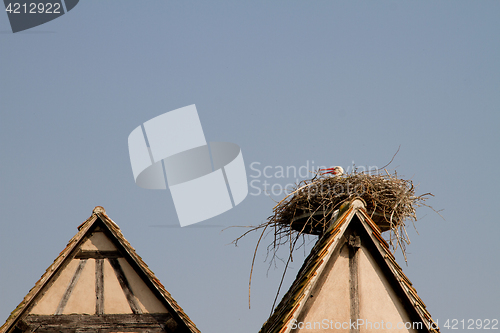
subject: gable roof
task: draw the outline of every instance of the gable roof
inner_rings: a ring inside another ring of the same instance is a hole
[[[363,243],[369,247],[369,251],[383,272],[401,301],[413,322],[421,322],[424,326],[418,331],[429,332],[439,332],[437,325],[432,319],[423,302],[417,294],[416,290],[397,263],[386,241],[382,238],[380,229],[372,220],[365,209],[364,203],[359,199],[355,199],[350,202],[348,209],[339,213],[336,219],[329,228],[319,239],[304,262],[289,290],[283,297],[273,313],[262,327],[259,333],[286,333],[292,331],[292,324],[299,322],[303,319],[307,310],[305,305],[313,296],[312,291],[325,279],[322,273],[328,274],[325,269],[331,259],[335,263],[344,244],[349,244],[349,234],[354,229],[363,237]]]
[[[123,258],[117,259],[108,259],[116,273],[124,292],[129,288],[126,277],[120,280],[119,272],[123,272],[117,260],[123,260],[121,264],[128,263],[127,268],[133,268],[126,274],[137,274],[161,304],[159,306],[169,315],[160,318],[171,318],[176,322],[171,324],[180,327],[180,331],[184,332],[199,333],[195,325],[160,282],[135,250],[125,238],[116,224],[107,215],[103,207],[97,206],[90,217],[78,227],[78,232],[68,243],[66,247],[59,255],[20,303],[0,328],[0,333],[11,332],[18,326],[27,326],[23,321],[36,306],[38,301],[42,300],[43,296],[65,268],[72,260],[77,258],[85,260],[85,256],[92,252],[95,259],[101,256],[106,257],[106,251],[88,251],[84,251],[86,244],[91,244],[90,239],[95,232],[103,232],[107,238],[111,247],[115,247]],[[127,296],[133,315],[151,311],[144,311],[144,306],[136,302],[133,294]],[[76,281],[84,265],[80,264],[75,273]],[[150,314],[148,318],[153,318],[154,313]],[[76,284],[74,276],[71,283]],[[134,301],[137,309],[133,309]],[[108,254],[116,253],[110,250]],[[102,243],[102,239],[97,241]]]

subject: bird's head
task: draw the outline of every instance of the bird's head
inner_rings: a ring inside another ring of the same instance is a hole
[[[337,176],[339,176],[345,173],[344,172],[344,171],[342,167],[341,166],[337,166],[333,168],[333,172],[332,173]]]

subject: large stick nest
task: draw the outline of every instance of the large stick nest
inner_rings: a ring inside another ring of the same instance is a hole
[[[384,169],[385,173],[380,172],[373,174],[362,172],[357,172],[355,168],[351,173],[339,176],[333,176],[316,172],[312,179],[302,181],[282,200],[273,209],[273,214],[263,223],[250,229],[233,242],[237,243],[243,237],[251,232],[262,229],[261,239],[266,230],[271,233],[274,229],[274,240],[268,247],[268,251],[276,253],[280,245],[288,244],[292,252],[299,237],[306,234],[321,235],[336,217],[343,204],[349,203],[353,198],[358,197],[365,201],[367,210],[374,222],[378,225],[382,232],[390,231],[388,241],[394,251],[399,246],[405,256],[405,245],[410,243],[406,228],[406,221],[416,222],[416,208],[422,206],[433,208],[425,204],[425,200],[433,194],[427,193],[416,196],[413,181],[399,178],[396,171],[391,174]]]
[[[274,207],[273,213],[263,225],[259,226],[275,227],[275,237],[279,239],[283,236],[289,241],[303,234],[322,234],[336,216],[336,211],[356,197],[360,197],[365,201],[367,210],[373,220],[383,232],[390,230],[389,242],[394,250],[399,245],[404,252],[405,244],[410,242],[405,228],[407,221],[416,221],[416,208],[423,205],[428,196],[433,196],[429,193],[416,196],[413,181],[399,178],[396,173],[386,173],[368,174],[354,170],[352,173],[340,176],[334,176],[317,173],[312,179],[303,181],[296,185],[292,192]],[[274,247],[280,243],[275,240]]]
[[[338,176],[323,175],[317,172],[314,178],[300,182],[292,192],[273,208],[274,215],[270,216],[267,223],[275,224],[279,226],[284,226],[303,233],[316,234],[321,234],[328,225],[335,210],[340,208],[343,203],[347,203],[355,197],[361,197],[366,203],[366,208],[374,221],[383,231],[391,230],[405,226],[405,221],[409,220],[416,221],[415,208],[424,204],[426,197],[433,194],[427,193],[419,196],[415,196],[415,188],[412,181],[398,178],[396,173],[374,174],[358,173],[354,171],[350,174]]]

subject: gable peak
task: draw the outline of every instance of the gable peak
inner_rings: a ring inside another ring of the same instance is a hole
[[[97,214],[99,213],[103,214],[107,214],[106,213],[105,209],[101,206],[96,206],[93,210],[93,214]]]

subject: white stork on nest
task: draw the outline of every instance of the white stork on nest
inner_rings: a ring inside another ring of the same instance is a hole
[[[330,174],[333,176],[340,176],[345,173],[344,172],[343,168],[340,166],[336,166],[332,168],[322,169],[318,170],[321,171],[325,171],[321,174],[323,175]]]

